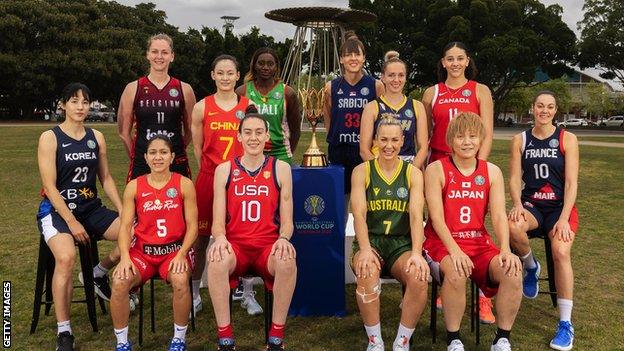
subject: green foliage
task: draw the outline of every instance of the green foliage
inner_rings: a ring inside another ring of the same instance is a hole
[[[531,83],[538,68],[551,76],[560,77],[567,71],[565,64],[573,59],[575,52],[575,35],[561,19],[562,8],[558,5],[546,6],[536,0],[415,0],[411,1],[387,0],[350,0],[350,7],[375,12],[378,16],[377,23],[360,26],[355,29],[365,43],[368,50],[367,58],[372,72],[380,72],[384,52],[391,49],[399,51],[403,60],[407,63],[409,72],[407,90],[411,91],[417,86],[427,86],[438,82],[435,72],[442,49],[448,42],[458,40],[467,44],[480,71],[477,79],[491,88],[496,107],[512,89]]]
[[[579,62],[582,68],[588,67],[601,66],[607,70],[603,76],[605,78],[612,78],[617,77],[624,82],[624,2],[620,0],[586,0],[583,9],[585,12],[583,20],[578,24],[581,30]]]
[[[592,82],[593,83],[588,83],[584,90],[584,94],[581,97],[586,110],[590,116],[605,116],[608,112],[613,110],[615,106],[603,84]]]

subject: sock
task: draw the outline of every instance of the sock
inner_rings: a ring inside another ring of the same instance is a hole
[[[71,334],[73,334],[70,324],[70,320],[66,320],[68,321],[58,322],[57,323],[57,334],[59,334],[66,331],[70,333]]]
[[[450,345],[453,340],[461,340],[460,337],[459,330],[457,331],[452,332],[447,330],[447,346]]]
[[[174,338],[178,338],[182,340],[183,341],[185,341],[185,337],[188,326],[188,324],[184,326],[180,326],[174,323]]]
[[[222,327],[218,327],[218,338],[221,339],[227,338],[230,339],[234,339],[233,329],[231,324],[227,324],[229,325]]]
[[[285,325],[280,325],[273,323],[272,322],[271,327],[269,333],[269,339],[273,338],[277,338],[283,340],[284,338]]]
[[[383,342],[381,334],[381,327],[380,323],[376,323],[378,324],[372,326],[368,326],[364,325],[366,332],[370,341],[374,336],[376,342],[380,343],[384,343]]]
[[[560,320],[560,321],[564,321],[571,322],[571,316],[573,304],[573,300],[558,298],[557,300],[557,304],[559,308]]]
[[[124,344],[128,343],[128,326],[125,327],[121,329],[114,329],[114,332],[117,339],[117,344]]]
[[[537,266],[533,255],[531,250],[529,250],[529,251],[526,255],[521,257],[521,259],[523,263],[525,269],[533,269],[537,268]]]
[[[241,278],[242,282],[243,290],[243,294],[248,293],[253,291],[253,282],[254,278],[252,277],[250,278]]]
[[[510,330],[505,330],[498,328],[497,327],[497,331],[495,335],[495,338],[492,344],[496,344],[500,338],[505,338],[508,340],[510,340]]]
[[[101,261],[98,265],[93,268],[93,275],[95,278],[99,278],[105,276],[109,271],[109,269],[103,267],[101,263]]]
[[[192,280],[192,292],[194,300],[200,299],[200,289],[201,279],[199,280]]]
[[[403,345],[403,340],[404,336],[407,340],[408,344],[415,329],[413,328],[411,329],[406,327],[401,323],[400,323],[398,328],[397,335],[395,339],[394,344],[401,345]]]

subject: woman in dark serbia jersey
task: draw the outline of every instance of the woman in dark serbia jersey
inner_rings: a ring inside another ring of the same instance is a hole
[[[72,83],[65,87],[61,100],[61,107],[65,112],[65,121],[51,130],[43,132],[39,140],[38,149],[38,164],[43,186],[43,196],[37,216],[38,227],[55,258],[55,268],[52,280],[52,291],[58,327],[57,350],[73,350],[74,339],[70,324],[70,305],[72,298],[72,271],[75,260],[75,242],[81,245],[88,245],[90,240],[117,240],[119,225],[118,213],[103,206],[97,194],[96,177],[100,180],[104,191],[117,210],[121,211],[122,203],[109,169],[106,153],[107,149],[103,134],[98,131],[84,126],[84,121],[89,111],[90,91],[84,84]],[[119,252],[117,248],[94,268],[94,280],[97,294],[108,300],[111,296],[106,273],[119,259]]]
[[[549,91],[540,91],[533,102],[534,127],[517,135],[512,139],[510,163],[510,194],[514,205],[509,214],[509,222],[512,246],[522,259],[524,268],[523,293],[526,298],[535,298],[539,292],[538,281],[541,267],[534,257],[530,248],[529,237],[546,235],[550,237],[555,270],[557,297],[560,319],[556,333],[549,346],[557,350],[571,350],[573,345],[574,331],[571,320],[574,278],[571,262],[571,250],[578,228],[578,215],[575,205],[578,184],[579,158],[578,142],[575,135],[553,125],[553,119],[557,111],[556,97]]]

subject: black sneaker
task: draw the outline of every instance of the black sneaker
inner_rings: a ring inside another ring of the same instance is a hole
[[[284,351],[284,347],[282,339],[270,337],[267,346],[267,351]]]
[[[224,338],[219,340],[218,347],[217,351],[234,351],[236,350],[235,343],[234,339],[226,338]]]
[[[57,344],[56,351],[73,351],[74,349],[74,336],[67,331],[60,333],[57,336]]]
[[[110,298],[112,293],[111,291],[109,279],[107,275],[105,275],[101,277],[94,277],[93,280],[96,294],[106,301],[110,301]]]

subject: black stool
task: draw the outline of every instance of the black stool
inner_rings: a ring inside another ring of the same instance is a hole
[[[544,240],[544,244],[547,270],[548,276],[544,278],[539,278],[539,280],[548,281],[549,289],[547,290],[540,290],[538,294],[550,294],[551,300],[553,307],[557,307],[557,291],[555,281],[555,273],[554,264],[553,260],[552,253],[551,241],[548,235],[542,233],[541,235],[535,236],[530,238],[540,238]]]
[[[156,332],[155,331],[155,315],[154,284],[154,280],[161,280],[160,276],[156,273],[157,274],[150,279],[150,306],[151,328],[152,333]],[[143,286],[142,284],[139,289],[139,314],[138,331],[138,335],[139,345],[142,345],[143,337],[143,303],[144,299]],[[194,310],[193,299],[192,278],[189,278],[189,285],[191,296],[191,330],[195,332],[195,315]]]
[[[52,278],[55,267],[55,263],[53,255],[41,234],[40,239],[33,308],[33,312],[31,322],[30,334],[35,333],[39,318],[41,305],[45,305],[45,316],[49,315],[50,310],[53,303],[52,290]],[[88,317],[94,332],[98,331],[95,301],[95,290],[93,282],[93,266],[98,264],[99,258],[97,244],[96,240],[90,240],[90,245],[87,246],[76,243],[79,251],[80,262],[83,275],[85,298],[84,300],[73,300],[72,303],[85,303],[87,306]],[[103,314],[107,314],[104,301],[101,297],[97,296]],[[42,300],[42,296],[45,292],[45,300]]]
[[[480,311],[478,286],[471,280],[470,290],[471,290],[470,312],[471,326],[471,332],[475,332],[475,339],[476,345],[480,345],[480,326],[479,315]],[[432,284],[430,304],[431,305],[430,312],[430,330],[432,338],[432,343],[436,344],[437,336],[437,312],[436,301],[438,294],[438,283],[436,279],[432,277]]]
[[[265,282],[264,287],[264,320],[265,342],[268,343],[269,335],[269,331],[271,326],[272,320],[273,298],[273,294],[271,290],[269,290]],[[230,305],[229,303],[230,311],[230,316],[232,315],[233,297],[233,288],[230,291]]]

